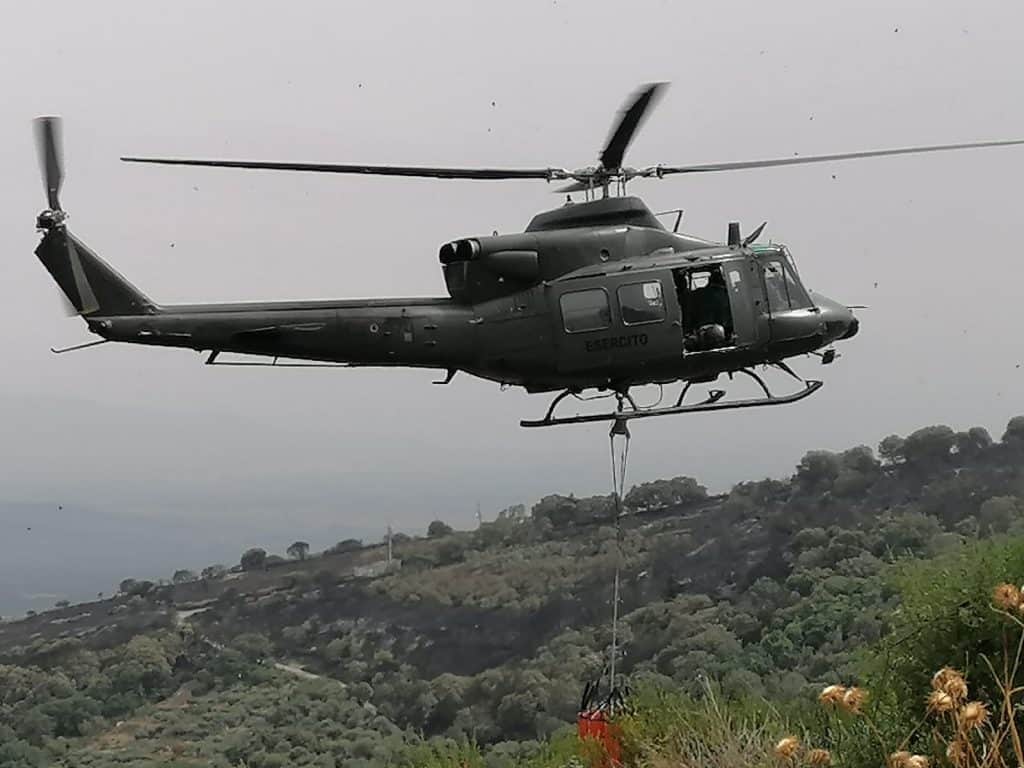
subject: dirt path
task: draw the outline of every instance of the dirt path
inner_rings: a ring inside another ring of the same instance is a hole
[[[333,679],[308,671],[297,665],[283,663],[268,659],[274,668],[278,670],[302,679],[311,680]],[[177,612],[175,618],[177,626],[181,627],[185,625],[189,618],[208,609],[208,606]],[[202,638],[217,650],[223,650],[224,645]],[[335,680],[342,688],[346,687],[343,682]]]
[[[301,678],[310,680],[317,679],[326,679],[318,674],[310,672],[296,665],[291,665],[279,662],[273,662],[274,668]],[[344,684],[339,681],[337,681],[343,688]]]

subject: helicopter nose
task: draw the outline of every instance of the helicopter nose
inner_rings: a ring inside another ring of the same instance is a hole
[[[825,324],[825,335],[829,342],[848,339],[856,335],[859,330],[859,321],[848,307],[820,294],[815,294],[813,298],[819,310],[821,319]]]
[[[838,340],[845,340],[851,338],[857,334],[859,330],[859,319],[853,316],[848,329]]]

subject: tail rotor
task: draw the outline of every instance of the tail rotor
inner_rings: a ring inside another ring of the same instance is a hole
[[[52,116],[45,116],[34,119],[34,134],[39,162],[47,197],[48,209],[39,215],[38,223],[39,229],[49,229],[62,223],[66,217],[66,213],[61,208],[59,196],[64,176],[64,171],[61,118]]]
[[[57,280],[63,292],[62,298],[65,311],[69,316],[90,314],[99,310],[99,303],[75,240],[64,226],[67,215],[61,206],[59,197],[64,178],[64,166],[61,118],[53,116],[45,116],[34,119],[34,135],[48,206],[37,218],[37,228],[47,234],[37,253]]]

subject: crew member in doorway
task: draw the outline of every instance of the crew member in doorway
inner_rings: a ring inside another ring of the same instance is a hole
[[[686,339],[685,348],[689,351],[704,351],[728,345],[732,339],[733,329],[729,292],[720,268],[714,267],[708,271],[707,284],[690,292],[691,319],[689,326],[691,330]]]
[[[729,294],[724,278],[720,269],[715,269],[710,272],[708,284],[702,289],[701,308],[705,318],[701,325],[720,325],[725,333],[725,339],[731,338],[733,332]]]

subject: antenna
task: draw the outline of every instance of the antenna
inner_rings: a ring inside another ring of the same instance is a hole
[[[392,561],[392,528],[390,524],[388,524],[387,529],[386,539],[387,543],[387,563],[390,568]]]

